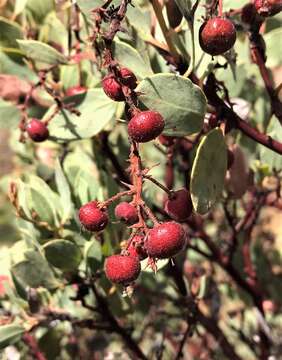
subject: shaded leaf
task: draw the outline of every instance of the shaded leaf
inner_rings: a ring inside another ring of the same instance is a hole
[[[71,194],[69,185],[62,168],[59,160],[57,159],[56,163],[55,172],[55,179],[58,191],[60,195],[60,198],[62,206],[62,217],[61,222],[63,223],[70,218],[73,208],[71,197]]]
[[[4,100],[0,98],[0,129],[4,129],[5,128],[10,129],[15,128],[18,124],[20,120],[20,112],[18,108],[10,102]]]
[[[10,324],[8,325],[0,326],[0,349],[4,349],[4,348],[17,342],[20,340],[22,335],[25,331],[24,327],[19,325],[14,324]]]
[[[204,136],[199,145],[193,164],[191,175],[190,190],[193,204],[195,211],[201,214],[204,214],[209,211],[221,195],[224,186],[224,182],[227,166],[227,150],[222,132],[219,128],[210,131],[206,136]]]
[[[87,264],[92,273],[96,273],[97,270],[101,268],[102,258],[103,257],[102,254],[101,244],[96,240],[92,240],[88,247],[87,246],[86,254]]]

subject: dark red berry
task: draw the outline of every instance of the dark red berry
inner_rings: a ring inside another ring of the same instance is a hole
[[[82,206],[79,210],[79,219],[81,223],[84,228],[90,231],[97,232],[103,230],[106,226],[108,222],[108,217],[107,212],[98,208],[98,204],[96,201],[92,201]]]
[[[172,222],[166,222],[162,224],[156,226],[149,231],[147,238],[145,241],[145,247],[149,256],[153,258],[159,258],[159,259],[172,257],[179,253],[183,248],[185,244],[186,240],[186,235],[184,230],[182,226],[176,222],[170,221]]]
[[[141,270],[140,262],[138,258],[134,256],[118,255],[112,255],[105,260],[105,265],[104,269],[107,277],[111,282],[118,283],[125,285],[129,284],[135,280],[136,280]]]
[[[125,222],[126,224],[131,225],[137,222],[138,222],[138,214],[135,206],[127,202],[122,202],[116,206],[115,210],[115,214],[116,218]]]
[[[203,51],[213,56],[222,54],[231,49],[234,44],[236,40],[236,32],[235,28],[233,24],[230,20],[221,18],[219,17],[215,17],[203,23],[200,28],[199,35],[199,39],[200,45]]]
[[[158,138],[158,139],[163,146],[168,147],[173,145],[175,141],[175,137],[163,135],[160,135]]]
[[[108,97],[115,101],[124,101],[125,99],[122,89],[122,86],[120,82],[118,82],[114,74],[112,73],[104,77],[102,81],[102,86],[104,91]],[[133,89],[137,86],[137,79],[135,76],[129,69],[125,68],[121,68],[120,70],[121,78],[122,83],[127,86]]]
[[[168,215],[174,220],[180,222],[186,221],[190,216],[193,208],[192,203],[191,197],[189,191],[184,188],[174,192],[173,193],[172,197],[167,199],[165,203],[165,210]]]
[[[27,123],[26,130],[30,138],[35,142],[42,142],[46,140],[49,136],[49,132],[47,126],[41,121],[37,119],[33,118],[28,124]]]
[[[161,114],[155,111],[148,110],[150,111],[144,111],[139,113],[132,117],[128,124],[128,132],[131,139],[135,141],[140,143],[144,143],[150,141],[154,139],[161,134],[164,128],[165,124],[164,120]]]
[[[258,14],[264,17],[268,17],[273,16],[282,11],[282,1],[280,0],[255,0],[254,4]]]
[[[138,257],[140,261],[145,259],[148,256],[146,251],[144,247],[144,236],[139,235],[135,235],[131,241],[131,242],[127,250],[129,254],[129,255],[133,256]]]
[[[71,87],[66,90],[66,96],[69,96],[67,97],[83,94],[87,91],[87,88],[79,85]]]

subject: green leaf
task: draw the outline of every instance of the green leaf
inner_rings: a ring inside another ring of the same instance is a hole
[[[18,40],[18,44],[19,44],[21,50],[25,53],[28,58],[41,63],[53,65],[60,64],[66,64],[68,61],[66,57],[54,48],[42,42],[34,40]]]
[[[28,0],[16,0],[15,3],[14,12],[14,16],[16,16],[23,12],[26,6]]]
[[[42,23],[43,19],[53,10],[55,10],[55,1],[53,0],[46,0],[42,1],[34,0],[28,0],[26,7],[32,14],[36,20],[40,23]]]
[[[82,254],[79,247],[74,243],[68,240],[60,239],[56,239],[48,242],[43,246],[44,253],[46,258],[50,264],[64,271],[71,271],[76,270],[80,263],[82,259]]]
[[[137,77],[142,79],[147,76],[153,74],[153,72],[150,65],[144,59],[147,57],[142,57],[139,52],[129,45],[122,41],[116,40],[113,45],[113,56],[121,65],[126,67],[133,71]]]
[[[90,138],[96,135],[101,131],[113,120],[118,109],[118,103],[114,102],[105,95],[102,89],[91,89],[84,95],[80,95],[70,98],[71,103],[75,101],[79,102],[76,108],[81,112],[80,116],[73,114],[66,110],[64,110],[55,116],[49,124],[49,130],[51,137],[60,141],[65,141],[76,140],[86,138]],[[43,119],[45,119],[53,113],[55,107],[51,107],[49,111],[45,115]]]
[[[196,133],[202,129],[206,108],[206,99],[200,88],[184,77],[171,74],[158,74],[144,79],[135,90],[143,95],[138,96],[140,101],[146,108],[160,112],[163,116],[165,120],[165,128],[163,133],[166,135],[175,136],[184,136]]]
[[[273,67],[278,66],[282,64],[281,55],[281,51],[280,46],[276,46],[281,42],[282,31],[281,27],[272,31],[271,31],[264,36],[265,43],[267,44],[267,58],[266,65],[269,67]]]
[[[36,219],[38,219],[41,221],[48,223],[49,225],[53,225],[55,223],[54,214],[54,213],[50,204],[46,197],[40,192],[34,188],[30,188],[30,192],[32,201],[31,208],[37,214]]]
[[[0,326],[0,349],[3,349],[8,346],[14,344],[20,340],[22,335],[25,331],[24,327],[19,325],[14,324],[10,324],[8,325]]]
[[[102,256],[103,258],[101,245],[97,240],[93,240],[89,243],[87,243],[86,255],[87,263],[88,266],[92,273],[95,274],[97,270],[101,268],[102,267],[101,262],[102,264]]]
[[[21,29],[19,25],[16,23],[12,21],[5,19],[7,18],[0,17],[0,47],[9,48],[19,48],[19,46],[17,42],[17,39],[21,39],[23,38],[23,34]]]
[[[50,290],[57,288],[59,284],[54,275],[48,263],[38,251],[29,249],[24,252],[24,260],[14,264],[11,269],[13,276],[17,279],[20,284],[24,284],[26,288],[26,286],[37,288],[38,287],[44,287]]]
[[[73,208],[70,189],[69,184],[65,176],[64,172],[62,168],[59,160],[57,159],[56,163],[55,172],[55,179],[58,191],[60,195],[60,198],[62,206],[62,217],[61,222],[64,223],[71,217]]]
[[[4,100],[0,98],[0,127],[1,129],[8,128],[6,129],[11,129],[16,127],[20,120],[20,112],[18,108],[10,102]]]
[[[201,214],[207,213],[221,195],[224,186],[224,182],[227,166],[227,150],[222,132],[219,128],[210,131],[206,136],[204,136],[199,145],[193,164],[191,174],[190,190],[193,204],[195,211]]]

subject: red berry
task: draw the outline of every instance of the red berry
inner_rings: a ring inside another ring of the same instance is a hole
[[[131,204],[127,202],[122,202],[116,206],[115,211],[115,217],[125,222],[126,224],[131,225],[137,222],[138,222],[138,214],[136,208]]]
[[[71,87],[66,90],[66,96],[73,96],[83,94],[87,91],[87,88],[79,85]]]
[[[26,130],[30,138],[35,142],[42,142],[46,140],[49,136],[49,132],[47,126],[41,121],[37,119],[33,118],[28,124],[27,123]]]
[[[177,222],[182,222],[186,220],[190,217],[193,208],[192,203],[191,197],[189,191],[185,189],[181,189],[179,190],[174,192],[172,197],[166,200],[165,205],[165,210],[168,215],[174,220],[179,221]]]
[[[115,75],[111,73],[109,74],[103,78],[102,82],[102,86],[104,91],[108,97],[115,101],[124,101],[125,99],[122,89],[122,85],[117,81]],[[133,89],[137,86],[137,80],[135,76],[129,69],[125,68],[121,68],[120,73],[122,78],[121,80],[123,84]]]
[[[255,3],[255,7],[259,15],[266,17],[273,16],[278,13],[282,10],[282,1],[280,0],[255,0],[254,5]]]
[[[135,235],[131,241],[131,242],[127,250],[130,256],[134,256],[139,258],[140,261],[145,259],[148,256],[146,251],[144,247],[144,236],[139,235]]]
[[[106,226],[108,222],[108,216],[106,212],[105,211],[98,208],[98,204],[96,201],[92,201],[82,206],[79,210],[79,219],[84,228],[90,231],[97,232],[103,230]]]
[[[112,255],[105,260],[105,272],[108,279],[112,282],[116,283],[120,283],[126,285],[136,280],[141,270],[140,262],[138,258],[133,256],[119,255]]]
[[[234,44],[236,40],[236,32],[235,28],[233,24],[230,20],[221,18],[219,17],[215,17],[203,23],[200,28],[199,35],[199,40],[202,50],[211,55],[218,55],[222,54],[231,49]]]
[[[157,112],[149,110],[150,111],[145,111],[138,113],[133,117],[131,119],[128,124],[128,132],[131,139],[135,141],[140,143],[144,143],[150,141],[154,139],[161,134],[164,128],[165,124],[164,120],[161,114]]]
[[[170,221],[172,222],[166,222],[162,224],[156,226],[149,231],[147,238],[145,241],[145,247],[149,256],[154,258],[158,258],[160,259],[165,258],[169,258],[174,256],[182,250],[185,244],[186,240],[186,235],[184,230],[182,226],[176,222]]]

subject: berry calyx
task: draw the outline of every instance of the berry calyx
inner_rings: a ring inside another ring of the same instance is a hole
[[[166,222],[158,225],[149,231],[147,238],[145,241],[145,247],[149,256],[152,258],[156,258],[160,259],[173,257],[180,252],[183,248],[185,244],[186,240],[186,235],[183,227],[179,224],[173,221],[169,222]]]
[[[76,86],[71,87],[66,90],[66,96],[71,97],[69,96],[73,96],[83,94],[87,91],[87,88],[83,86],[78,85]]]
[[[174,220],[180,222],[186,221],[190,216],[192,212],[193,207],[191,198],[190,194],[188,190],[184,188],[174,192],[173,193],[172,197],[167,199],[165,203],[165,210],[168,215]]]
[[[109,74],[103,78],[102,82],[102,86],[105,93],[110,98],[115,101],[125,101],[125,97],[122,90],[122,85],[123,84],[127,86],[132,89],[134,89],[137,85],[137,79],[133,72],[126,68],[121,68],[120,71],[121,79],[122,84],[119,82],[117,80],[114,74],[112,73]]]
[[[131,204],[127,202],[122,202],[118,204],[115,209],[115,214],[116,218],[120,220],[125,222],[127,225],[131,225],[137,222],[138,222],[138,214],[136,208]]]
[[[26,127],[26,130],[30,138],[35,142],[42,142],[46,140],[49,136],[49,132],[47,127],[46,124],[41,121],[37,119],[34,118],[30,120]]]
[[[138,258],[134,256],[118,255],[112,255],[105,260],[105,265],[104,267],[106,275],[109,280],[114,283],[119,283],[125,285],[129,284],[135,280],[136,280],[141,270],[140,262]]]
[[[155,111],[147,110],[149,111],[145,111],[138,113],[132,117],[128,124],[128,131],[129,135],[132,140],[140,143],[144,143],[152,140],[159,136],[162,132],[164,128],[165,124],[164,120],[161,114]]]
[[[273,16],[282,11],[282,1],[280,0],[255,0],[254,4],[258,14],[264,17],[268,17]]]
[[[200,28],[199,35],[199,39],[200,45],[203,51],[213,56],[222,54],[231,49],[234,44],[236,40],[236,32],[235,28],[233,24],[230,20],[219,17],[215,17],[203,23]]]
[[[135,235],[131,241],[129,246],[127,249],[128,252],[130,256],[134,256],[139,258],[140,261],[145,259],[148,256],[146,251],[144,247],[144,236],[139,235]]]
[[[97,232],[103,230],[106,226],[108,223],[108,216],[106,212],[98,207],[98,202],[96,201],[92,201],[82,206],[79,210],[79,219],[83,227],[89,231]]]

